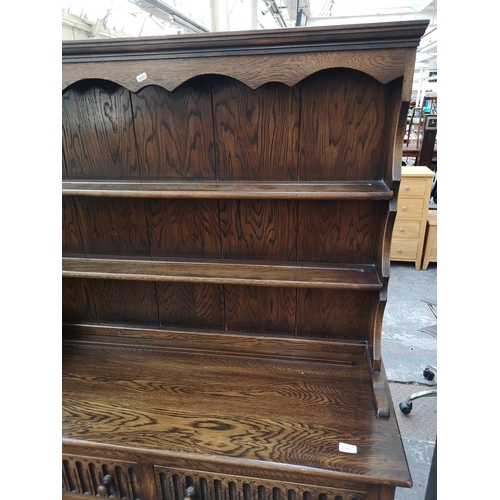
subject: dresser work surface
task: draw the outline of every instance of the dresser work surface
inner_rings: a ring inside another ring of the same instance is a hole
[[[389,279],[391,245],[401,173],[401,147],[412,82],[415,51],[428,22],[412,22],[259,32],[63,42],[62,293],[63,333],[62,366],[63,495],[65,499],[114,497],[124,500],[393,500],[395,488],[412,485],[381,355],[381,330]]]
[[[159,453],[158,461],[167,451],[192,455],[194,451],[206,460],[210,455],[225,460],[236,468],[250,463],[258,470],[268,466],[270,475],[274,466],[285,464],[295,477],[322,476],[329,470],[344,481],[358,475],[368,482],[386,481],[408,486],[409,479],[395,419],[377,419],[373,408],[372,383],[362,346],[353,346],[343,355],[336,349],[327,356],[323,353],[334,348],[326,343],[316,360],[305,342],[300,342],[294,353],[282,340],[248,338],[248,344],[269,344],[269,351],[256,349],[221,353],[207,349],[202,351],[184,350],[182,342],[176,347],[136,345],[133,339],[115,346],[112,337],[84,342],[68,341],[63,353],[65,415],[63,429],[65,439],[99,442],[105,433],[107,444],[141,449]],[[357,454],[339,451],[340,443],[357,446]]]

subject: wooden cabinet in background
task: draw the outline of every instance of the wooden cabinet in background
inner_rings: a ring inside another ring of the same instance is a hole
[[[401,145],[413,78],[415,52],[428,21],[135,39],[63,41],[63,184],[63,295],[62,391],[63,395],[63,496],[67,499],[96,495],[141,500],[393,500],[396,487],[412,486],[381,356],[381,329],[389,278],[391,233],[401,165]]]
[[[391,253],[391,261],[406,261],[415,262],[416,269],[420,271],[422,260],[429,203],[433,179],[435,175],[428,167],[402,167],[401,181],[398,199],[398,209],[393,231]]]
[[[424,247],[424,252],[422,264],[422,269],[426,270],[430,262],[437,262],[437,217],[438,219],[437,210],[429,210],[428,213],[426,227],[426,233]]]

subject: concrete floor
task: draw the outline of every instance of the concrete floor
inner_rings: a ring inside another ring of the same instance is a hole
[[[437,264],[431,263],[426,270],[417,271],[413,263],[391,262],[391,271],[388,290],[388,298],[383,322],[382,345],[383,360],[399,426],[413,482],[413,489],[397,488],[395,500],[424,500],[437,431],[437,398],[433,397],[415,400],[410,415],[403,415],[399,408],[399,403],[405,400],[410,394],[435,387],[437,378],[430,382],[423,377],[423,369],[428,365],[437,366],[437,340],[431,336],[419,331],[423,326],[438,323],[430,310],[420,299],[437,300]]]

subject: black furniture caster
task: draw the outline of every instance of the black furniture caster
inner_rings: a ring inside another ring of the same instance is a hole
[[[399,404],[399,407],[402,413],[406,415],[410,413],[412,409],[412,403],[403,402]]]
[[[423,376],[428,380],[430,381],[434,379],[435,377],[435,373],[431,370],[429,368],[425,368],[423,372]]]

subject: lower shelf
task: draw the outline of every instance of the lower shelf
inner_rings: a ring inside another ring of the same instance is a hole
[[[411,481],[395,416],[377,418],[374,403],[374,381],[365,352],[367,346],[304,339],[293,342],[270,338],[246,336],[243,340],[248,349],[219,349],[215,341],[210,349],[196,349],[181,339],[169,344],[97,335],[76,335],[68,335],[63,344],[63,448],[76,443],[87,448],[99,445],[108,450],[126,450],[130,457],[146,456],[156,464],[178,465],[183,460],[214,472],[220,467],[225,472],[307,484],[336,481],[352,482],[368,485],[411,486]],[[385,374],[381,371],[377,384],[386,385]],[[250,353],[249,342],[263,347]],[[345,444],[357,453],[343,453]],[[290,343],[295,345],[288,353],[285,346]]]
[[[304,263],[279,263],[275,262],[257,263],[248,261],[180,259],[141,259],[74,257],[62,257],[62,277],[68,278],[118,279],[125,280],[156,281],[175,281],[197,283],[233,284],[264,286],[322,288],[373,290],[380,290],[384,287],[374,265],[339,264],[335,265]]]

